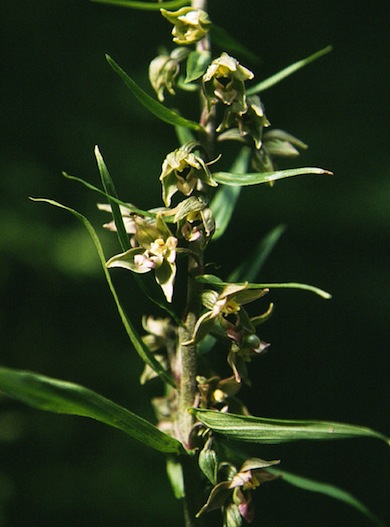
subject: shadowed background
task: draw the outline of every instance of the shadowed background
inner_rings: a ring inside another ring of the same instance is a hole
[[[330,290],[334,298],[328,302],[302,291],[274,291],[275,315],[262,329],[261,338],[272,343],[271,351],[252,365],[253,390],[242,393],[252,413],[268,417],[336,420],[370,426],[389,435],[389,228],[390,216],[388,68],[387,2],[284,1],[239,3],[232,0],[211,0],[210,16],[260,57],[257,65],[241,61],[255,72],[257,81],[332,43],[335,51],[264,93],[262,97],[270,123],[297,136],[311,147],[289,166],[318,166],[332,170],[336,175],[294,178],[269,187],[246,188],[226,237],[209,249],[209,260],[222,263],[221,273],[226,277],[257,240],[279,223],[287,229],[259,276],[260,281],[302,281]],[[158,383],[140,387],[138,379],[143,367],[130,346],[105,283],[94,248],[81,224],[65,212],[29,201],[28,196],[52,197],[86,214],[98,228],[108,257],[118,251],[114,236],[99,229],[106,217],[96,210],[96,195],[60,176],[63,170],[97,184],[99,180],[92,149],[98,143],[121,197],[145,209],[162,204],[158,181],[162,159],[177,146],[174,131],[139,107],[103,58],[107,52],[150,93],[145,70],[162,42],[169,46],[169,25],[158,13],[147,13],[72,0],[42,0],[38,3],[16,0],[2,0],[0,23],[1,45],[0,268],[0,363],[78,382],[153,420],[148,398],[160,393]],[[166,484],[164,459],[118,432],[87,420],[41,413],[0,397],[0,527],[51,526],[174,526],[182,525],[180,506]],[[282,468],[347,488],[383,518],[389,519],[389,454],[385,446],[369,439],[338,443],[300,444],[251,449],[254,456],[282,459]],[[256,491],[257,526],[369,526],[368,521],[344,505],[318,495],[308,494],[279,482]],[[112,273],[130,314],[139,323],[140,308],[150,309],[127,272]]]

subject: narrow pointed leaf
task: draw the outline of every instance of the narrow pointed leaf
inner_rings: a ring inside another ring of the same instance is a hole
[[[252,87],[247,90],[247,94],[250,95],[256,94],[264,91],[270,88],[307,65],[330,52],[332,50],[332,46],[328,46],[315,53],[301,60],[294,63],[268,78],[264,80]]]
[[[385,524],[375,515],[361,502],[350,493],[336,486],[326,483],[314,480],[282,470],[271,467],[268,470],[272,473],[282,476],[282,481],[307,491],[312,492],[319,493],[340,501],[354,508],[367,517],[372,523],[378,527],[385,527]]]
[[[131,247],[130,240],[125,228],[125,227],[119,205],[114,201],[108,197],[108,201],[111,208],[112,214],[116,228],[119,241],[123,251],[128,251]],[[103,186],[107,194],[108,195],[117,198],[117,193],[114,184],[97,145],[95,148],[95,155]]]
[[[200,124],[182,117],[172,110],[166,107],[150,96],[139,87],[132,78],[127,75],[124,71],[110,56],[106,55],[106,58],[109,64],[112,68],[122,79],[131,92],[141,103],[145,107],[152,113],[163,121],[176,126],[181,126],[195,130],[199,132],[202,128]]]
[[[241,187],[221,186],[217,191],[210,205],[212,210],[216,226],[216,230],[212,239],[215,240],[221,237],[224,233],[229,224],[237,203],[241,191]],[[232,167],[232,172],[242,174],[246,172],[250,156],[250,149],[245,147],[240,152]]]
[[[327,292],[317,287],[306,284],[293,282],[283,283],[258,283],[238,282],[233,285],[242,286],[246,286],[246,289],[269,289],[282,288],[297,289],[306,290],[314,293],[326,299],[330,299],[331,295]],[[196,280],[202,283],[213,285],[222,288],[233,284],[230,282],[225,282],[221,281],[213,275],[201,275],[196,278]]]
[[[74,415],[91,418],[123,431],[127,434],[150,447],[162,452],[171,453],[178,453],[182,450],[180,442],[159,430],[149,422],[121,406],[91,390],[77,384],[47,377],[36,373],[0,367],[0,391],[11,397],[38,409],[61,414]]]
[[[83,223],[91,238],[94,244],[98,254],[105,276],[107,282],[113,297],[126,332],[129,337],[131,342],[141,358],[147,364],[168,384],[175,386],[174,382],[170,375],[166,372],[150,351],[145,345],[129,318],[126,314],[122,306],[108,270],[106,267],[106,261],[100,241],[91,223],[83,215],[71,208],[52,200],[40,198],[31,198],[33,201],[44,202],[66,210],[71,213]]]
[[[284,225],[278,225],[269,232],[267,234],[256,246],[253,252],[229,275],[228,280],[230,282],[237,282],[246,280],[246,281],[250,282],[254,281],[270,254],[286,228]],[[221,187],[224,188],[237,188],[235,187]]]
[[[253,173],[242,174],[226,172],[218,172],[213,174],[213,178],[219,183],[232,186],[245,186],[269,183],[282,179],[302,175],[307,175],[311,174],[322,175],[324,174],[331,175],[331,172],[317,167],[304,167],[306,168],[301,168],[282,170],[273,172]]]
[[[380,439],[390,445],[390,439],[378,432],[366,427],[334,422],[320,421],[304,421],[282,420],[239,415],[199,409],[191,410],[203,424],[212,430],[234,440],[261,444],[266,443],[273,444],[303,440],[325,440],[344,439],[356,437],[368,437]]]
[[[163,2],[151,2],[131,0],[90,0],[96,3],[101,3],[134,9],[141,10],[159,11],[161,8],[170,9],[176,9],[180,7],[185,6],[190,4],[190,0],[170,0]]]

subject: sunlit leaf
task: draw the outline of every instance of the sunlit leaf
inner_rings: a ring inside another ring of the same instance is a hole
[[[182,6],[190,5],[190,0],[168,0],[164,2],[153,2],[130,0],[90,0],[96,3],[102,3],[122,7],[130,8],[140,10],[145,10],[158,11],[162,8],[169,9],[176,9]]]
[[[129,337],[131,342],[143,361],[147,364],[167,383],[176,386],[170,375],[164,370],[161,364],[157,361],[155,357],[145,345],[123,308],[120,301],[108,270],[106,267],[106,259],[99,239],[91,223],[82,214],[71,208],[52,200],[41,198],[31,198],[33,201],[44,202],[66,210],[71,213],[82,222],[89,234],[95,246],[109,287],[113,297],[126,332]]]
[[[249,255],[228,277],[228,282],[238,282],[246,280],[246,281],[250,282],[254,281],[271,252],[286,229],[284,225],[279,225],[274,228],[256,245],[254,249]],[[224,188],[241,188],[239,187],[221,187]]]
[[[250,95],[257,94],[270,88],[307,65],[330,52],[332,50],[332,46],[328,46],[315,53],[301,60],[294,63],[268,78],[264,80],[252,87],[247,90],[247,94]]]
[[[150,96],[139,87],[132,78],[127,75],[124,71],[110,56],[106,55],[106,59],[112,68],[122,79],[131,92],[149,111],[162,120],[172,125],[186,127],[198,131],[202,129],[199,123],[184,118],[172,110],[166,107]]]
[[[109,206],[110,205],[119,241],[123,251],[125,251],[131,248],[130,240],[125,227],[119,205],[114,201],[108,197]],[[107,195],[117,197],[116,189],[97,145],[95,148],[95,155],[103,186],[107,194]]]
[[[204,51],[191,51],[187,59],[186,68],[186,75],[185,82],[189,83],[198,79],[204,74],[207,68],[211,61],[211,53],[208,51],[202,50]]]
[[[377,517],[362,503],[350,493],[336,486],[314,480],[282,470],[271,467],[268,470],[272,473],[282,476],[281,480],[292,485],[307,491],[319,493],[343,502],[348,505],[354,508],[371,520],[378,527],[385,527],[385,524]]]
[[[327,292],[317,287],[306,284],[293,282],[281,283],[256,283],[241,282],[237,283],[234,283],[234,285],[239,286],[246,286],[246,289],[271,289],[280,288],[297,289],[306,290],[314,293],[326,299],[330,299],[331,295]],[[213,275],[201,275],[195,278],[200,282],[222,288],[233,284],[230,282],[223,282],[217,277]]]
[[[56,413],[81,416],[91,418],[121,430],[144,444],[159,451],[167,453],[179,453],[182,449],[180,442],[157,429],[154,425],[144,419],[104,397],[80,385],[51,378],[31,372],[0,367],[0,391],[7,395],[35,408]]]
[[[251,173],[244,174],[225,172],[218,172],[213,174],[213,178],[219,183],[232,186],[245,186],[269,183],[282,179],[302,175],[307,175],[311,174],[322,175],[324,174],[331,175],[331,172],[317,167],[306,167],[302,168],[281,170],[273,172]]]
[[[390,445],[390,440],[380,433],[366,427],[334,422],[320,421],[306,421],[282,420],[231,414],[217,411],[198,409],[192,409],[193,414],[207,427],[214,431],[222,434],[232,440],[262,444],[267,443],[274,444],[302,440],[327,440],[344,439],[358,437],[368,437],[380,439]]]
[[[217,191],[210,205],[212,210],[216,226],[216,230],[213,236],[213,240],[220,238],[224,233],[229,224],[241,191],[241,187],[239,186],[234,187],[225,185],[227,186],[221,186]],[[245,147],[240,152],[231,169],[233,173],[242,174],[246,172],[250,156],[250,149]]]

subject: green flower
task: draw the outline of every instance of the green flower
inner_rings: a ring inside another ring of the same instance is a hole
[[[175,12],[171,12],[164,9],[160,9],[161,14],[171,23],[174,25],[172,32],[174,43],[181,45],[189,45],[197,42],[205,37],[211,25],[211,22],[206,12],[200,9],[195,9],[191,7],[184,7]]]
[[[163,196],[163,200],[166,206],[170,206],[172,196],[178,191],[187,196],[191,194],[200,180],[210,186],[218,186],[212,177],[207,165],[210,164],[205,162],[200,156],[193,152],[199,145],[194,140],[185,144],[178,149],[168,154],[163,163],[160,178],[162,184]]]
[[[243,66],[234,58],[223,52],[220,57],[214,60],[208,68],[203,77],[204,90],[208,103],[209,107],[213,104],[220,102],[231,107],[230,111],[235,114],[242,115],[247,111],[247,106],[244,82],[253,78],[254,76],[252,72]]]
[[[225,111],[224,119],[219,127],[219,131],[227,130],[218,137],[218,141],[229,140],[236,140],[246,142],[249,137],[254,143],[256,149],[260,149],[262,145],[263,128],[271,125],[264,112],[264,108],[259,97],[255,95],[247,97],[247,112],[243,115],[238,115],[228,110]],[[237,128],[229,128],[236,123]]]
[[[250,318],[247,312],[242,306],[260,298],[267,293],[268,289],[248,289],[248,283],[238,284],[233,283],[223,287],[220,293],[214,290],[207,290],[202,293],[202,302],[207,311],[201,315],[195,325],[193,337],[183,345],[195,345],[211,332],[215,336],[230,341],[230,349],[227,360],[233,371],[236,382],[250,384],[247,368],[247,364],[252,358],[265,352],[269,348],[269,344],[260,340],[255,331],[255,325],[263,322],[271,314],[271,308],[262,316]]]
[[[224,329],[231,324],[227,319],[238,317],[240,312],[244,312],[241,306],[257,299],[265,295],[269,291],[260,289],[254,290],[247,289],[248,284],[230,284],[224,287],[220,293],[214,290],[207,290],[202,293],[202,303],[207,310],[198,320],[195,326],[193,335],[191,340],[184,345],[196,344],[201,341],[217,323]]]
[[[174,87],[180,70],[180,62],[184,60],[188,55],[188,50],[181,48],[177,48],[172,51],[170,55],[166,54],[157,56],[156,58],[152,60],[149,66],[149,79],[151,84],[157,95],[158,99],[162,102],[164,101],[164,91],[167,90],[171,95],[175,95]]]
[[[135,231],[133,241],[137,246],[123,253],[113,256],[106,264],[108,268],[118,267],[128,269],[134,272],[142,274],[154,270],[157,283],[160,285],[168,302],[172,302],[174,280],[176,275],[176,249],[178,241],[171,233],[159,214],[155,223],[134,215]]]
[[[308,149],[307,145],[292,135],[282,130],[274,129],[264,133],[262,144],[260,149],[256,149],[254,153],[253,164],[254,169],[260,172],[272,171],[277,169],[275,158],[288,158],[300,156],[298,148],[303,149]]]
[[[257,458],[247,459],[238,471],[231,463],[222,463],[220,467],[220,472],[224,471],[226,479],[218,483],[212,490],[208,498],[206,503],[197,514],[197,517],[206,512],[222,508],[224,519],[224,527],[238,527],[242,525],[242,517],[249,523],[253,522],[255,512],[251,492],[262,484],[278,478],[268,471],[263,469],[279,463],[279,460],[267,461]]]

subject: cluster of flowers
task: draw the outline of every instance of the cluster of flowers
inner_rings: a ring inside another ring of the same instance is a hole
[[[253,152],[252,164],[255,170],[263,172],[274,168],[273,156],[278,155],[297,155],[296,146],[306,146],[280,129],[263,135],[263,129],[270,125],[259,97],[246,95],[245,82],[254,78],[253,73],[225,52],[213,60],[207,48],[198,45],[195,51],[190,50],[191,45],[202,42],[212,25],[207,14],[203,10],[185,6],[174,13],[161,9],[162,15],[173,24],[173,41],[179,46],[170,53],[161,54],[152,61],[149,68],[149,78],[159,100],[163,102],[167,92],[173,96],[178,86],[195,85],[205,101],[202,124],[205,128],[214,118],[220,121],[213,132],[218,135],[218,140],[236,140],[249,144]],[[208,203],[209,189],[217,186],[209,167],[219,159],[210,160],[204,146],[196,140],[191,140],[167,155],[162,165],[160,177],[164,207],[151,210],[144,216],[122,209],[126,230],[131,237],[131,249],[112,257],[107,263],[107,267],[121,267],[140,274],[154,271],[156,280],[170,304],[173,300],[174,286],[177,269],[176,259],[179,252],[194,256],[190,245],[196,243],[203,251],[215,230],[214,218]],[[250,317],[244,306],[264,296],[268,290],[249,290],[246,284],[227,284],[212,276],[214,280],[211,288],[203,290],[199,300],[203,308],[190,337],[186,342],[179,342],[179,331],[171,319],[143,318],[143,327],[147,333],[143,338],[148,348],[177,380],[181,376],[176,351],[178,346],[196,346],[218,341],[227,342],[229,349],[227,361],[232,371],[231,377],[222,378],[208,369],[197,377],[199,395],[197,405],[201,408],[247,414],[247,409],[236,396],[243,383],[250,384],[247,368],[248,362],[268,349],[269,345],[256,335],[256,327],[267,319],[272,310],[272,306],[262,315]],[[251,491],[263,482],[275,478],[265,468],[275,463],[252,458],[245,461],[240,468],[227,461],[216,462],[215,474],[208,479],[214,487],[206,503],[199,514],[222,507],[225,527],[239,527],[243,517],[250,523],[253,518]],[[177,390],[171,389],[168,394],[153,401],[161,429],[177,437]],[[202,452],[200,457],[217,456],[213,438],[209,431],[196,423],[191,443]],[[148,365],[141,376],[142,383],[156,375]],[[172,208],[172,199],[178,192],[185,197]],[[180,75],[183,63],[187,63],[187,78],[183,80]],[[115,224],[109,224],[108,228],[115,229]],[[189,75],[189,62],[193,66]]]

